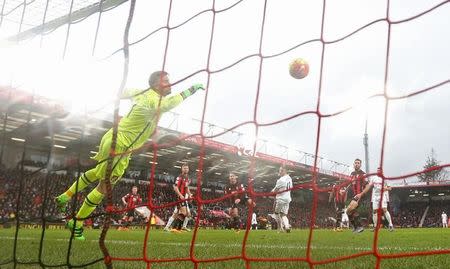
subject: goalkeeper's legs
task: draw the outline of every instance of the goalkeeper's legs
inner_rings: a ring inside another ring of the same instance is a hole
[[[99,177],[96,176],[96,168],[89,170],[82,174],[66,191],[55,198],[55,202],[59,211],[63,213],[67,212],[66,211],[66,206],[72,197],[77,191],[79,192],[86,188],[89,185],[99,180]]]
[[[75,239],[81,240],[85,240],[85,237],[83,235],[83,225],[84,221],[95,209],[100,203],[103,199],[104,195],[95,188],[87,195],[75,219],[70,220],[67,224],[68,228],[73,229],[74,231],[74,235]]]
[[[82,229],[85,218],[86,220],[90,215],[101,202],[106,194],[106,186],[107,186],[105,181],[100,181],[97,187],[92,190],[86,197],[83,203],[76,216],[75,220],[70,221],[73,222],[73,226],[68,228],[74,228],[75,232],[81,229],[81,232],[78,233],[78,239],[84,240],[84,236],[82,234]],[[121,178],[115,177],[111,179],[111,188]]]

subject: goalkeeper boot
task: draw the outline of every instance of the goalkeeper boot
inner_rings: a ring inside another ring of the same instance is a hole
[[[85,241],[86,239],[83,234],[83,229],[81,220],[80,222],[79,220],[76,226],[74,223],[74,219],[71,219],[70,221],[66,223],[66,227],[74,231],[74,237],[76,240]],[[81,223],[81,226],[78,225],[78,223]]]
[[[62,194],[59,196],[55,197],[55,199],[54,200],[57,207],[58,212],[62,213],[60,214],[65,214],[67,211],[67,203],[68,203],[70,199],[66,194]]]

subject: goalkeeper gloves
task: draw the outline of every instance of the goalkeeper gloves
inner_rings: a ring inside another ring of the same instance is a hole
[[[180,93],[184,100],[185,99],[190,96],[194,94],[194,93],[200,89],[205,90],[203,84],[194,84],[194,85]]]

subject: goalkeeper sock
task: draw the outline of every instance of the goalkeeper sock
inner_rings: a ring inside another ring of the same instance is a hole
[[[95,209],[100,203],[103,199],[104,195],[101,193],[95,188],[87,195],[85,199],[83,204],[77,214],[77,219],[82,219],[84,220],[78,220],[77,223],[76,227],[81,227],[83,224],[85,218],[87,218]]]
[[[374,229],[376,229],[377,225],[377,219],[378,221],[377,217],[377,213],[373,213],[373,219]]]
[[[384,214],[389,224],[389,227],[392,227],[393,226],[391,216],[388,210],[387,212],[386,210],[385,214]]]
[[[84,189],[89,185],[97,180],[95,177],[95,170],[91,169],[82,174],[69,188],[64,194],[65,195],[70,198],[74,195],[76,191],[80,192]],[[78,189],[77,187],[78,184]]]

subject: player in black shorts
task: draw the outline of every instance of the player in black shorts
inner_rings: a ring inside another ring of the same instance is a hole
[[[358,209],[359,205],[363,202],[364,197],[360,199],[357,195],[363,191],[367,183],[367,179],[365,176],[365,172],[361,170],[361,159],[355,159],[354,164],[354,170],[351,174],[351,182],[347,189],[347,204],[348,202],[347,210],[347,214],[349,218],[349,222],[353,225],[353,232],[361,233],[364,229],[361,224]]]
[[[135,208],[138,204],[142,203],[142,199],[138,193],[138,189],[137,186],[133,186],[131,192],[127,194],[121,198],[123,204],[125,205],[128,210],[127,210],[125,215],[122,220],[124,225],[125,226],[121,227],[120,226],[121,230],[127,230],[130,223],[134,221],[135,215]]]
[[[344,212],[345,208],[345,203],[347,199],[347,195],[346,188],[337,184],[335,185],[334,185],[329,197],[329,202],[333,202],[336,213],[336,221],[334,231],[342,231],[341,226],[342,216]]]
[[[230,222],[230,228],[235,229],[238,233],[241,225],[239,214],[239,207],[247,205],[248,206],[255,206],[251,198],[249,198],[245,192],[245,188],[244,188],[243,184],[239,183],[237,174],[234,172],[230,172],[229,177],[229,182],[225,189],[225,195],[234,194],[229,198],[230,214],[231,219]]]
[[[174,191],[179,200],[183,200],[188,199],[193,197],[189,189],[190,180],[188,175],[189,173],[189,167],[187,163],[183,163],[181,167],[181,174],[177,177],[175,182],[173,186]],[[190,217],[190,210],[188,210],[188,201],[183,201],[177,205],[178,210],[177,211],[177,215],[173,223],[174,229],[170,230],[173,232],[180,232],[183,226],[183,221],[184,223],[185,218]]]

